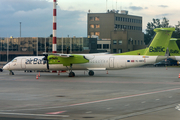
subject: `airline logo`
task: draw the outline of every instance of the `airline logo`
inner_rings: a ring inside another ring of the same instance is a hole
[[[160,46],[154,47],[150,46],[149,48],[149,52],[166,52],[164,51],[165,47]]]
[[[45,59],[44,61],[42,57],[42,59],[34,58],[29,58],[31,59],[26,59],[25,65],[26,64],[46,64],[46,63]]]
[[[179,51],[177,50],[172,50],[171,48],[170,53],[174,53],[179,54]]]

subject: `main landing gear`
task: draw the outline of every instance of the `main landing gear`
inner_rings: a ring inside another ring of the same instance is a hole
[[[73,72],[72,71],[72,65],[70,65],[70,71],[69,69],[70,73],[69,71],[69,77],[75,77],[75,73]],[[67,65],[66,67],[68,68]]]
[[[13,73],[11,69],[9,72],[9,75],[14,75],[14,71]]]
[[[93,76],[94,75],[94,71],[90,70],[89,69],[89,74],[88,72],[89,76]]]
[[[67,68],[69,67],[67,66],[66,65],[67,69],[69,69],[69,78],[70,77],[75,77],[75,74],[72,70],[72,63],[70,66],[70,68]],[[89,73],[88,71],[89,76],[94,76],[94,71],[93,70],[89,70]]]
[[[75,73],[71,71],[69,74],[69,77],[75,77]]]

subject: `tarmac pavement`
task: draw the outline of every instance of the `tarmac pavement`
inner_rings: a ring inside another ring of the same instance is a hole
[[[21,71],[14,71],[15,75],[13,76],[8,75],[8,71],[0,72],[0,119],[9,120],[7,119],[16,120],[17,118],[26,119],[39,119],[78,120],[84,120],[88,119],[95,120],[120,120],[118,119],[127,120],[148,120],[152,119],[159,120],[176,120],[180,118],[180,112],[177,107],[180,103],[180,78],[178,78],[180,71],[180,67],[168,67],[168,70],[164,67],[139,67],[137,68],[132,68],[123,70],[111,71],[103,71],[95,71],[95,76],[88,76],[88,73],[83,71],[74,71],[77,77],[68,77],[68,73],[61,73],[61,76],[56,73],[41,73],[40,77],[36,78],[37,73],[34,72],[30,73],[25,73]]]

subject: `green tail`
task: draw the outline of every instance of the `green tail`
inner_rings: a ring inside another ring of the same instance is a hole
[[[158,56],[156,55],[164,56],[166,54],[166,50],[168,46],[171,36],[173,31],[175,31],[175,28],[157,28],[153,30],[157,33],[156,34],[150,45],[147,48],[133,51],[123,53],[119,54],[116,55],[145,55]]]
[[[177,43],[180,43],[180,38],[171,38],[168,46],[170,56],[180,56],[180,49],[179,48],[180,46],[177,45],[180,45],[180,44]]]
[[[156,56],[157,55],[164,56],[166,53],[167,48],[169,44],[170,39],[173,31],[175,31],[175,28],[157,28],[154,30],[156,33],[156,34],[153,40],[148,48],[147,50],[146,48],[144,55],[152,55]]]

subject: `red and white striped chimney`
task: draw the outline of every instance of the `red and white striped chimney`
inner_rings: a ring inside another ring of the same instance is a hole
[[[57,27],[56,20],[56,7],[57,3],[56,5],[56,0],[53,0],[53,40],[52,49],[52,53],[56,53],[57,51],[56,38],[56,25]]]

